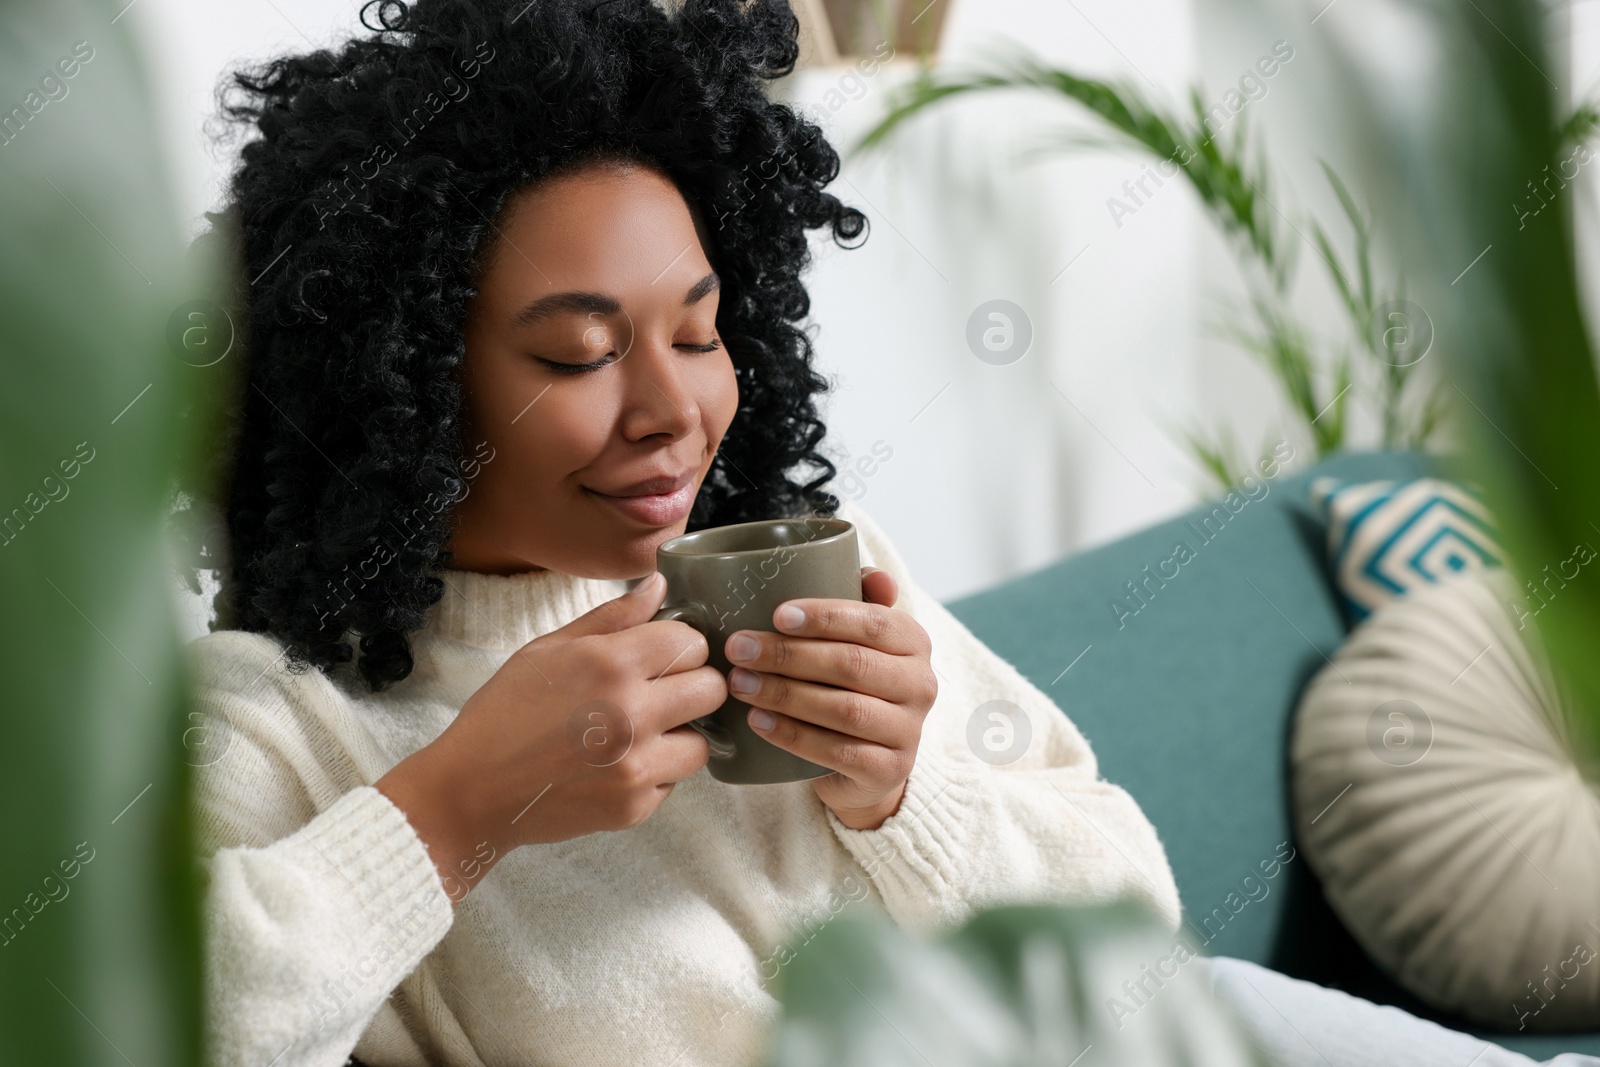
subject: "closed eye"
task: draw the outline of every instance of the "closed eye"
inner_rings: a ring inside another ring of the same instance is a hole
[[[537,362],[560,374],[575,374],[596,371],[616,361],[616,352],[608,352],[607,355],[598,360],[588,363],[573,364],[536,357]],[[703,345],[682,344],[675,346],[699,353],[707,353],[723,347],[720,339],[713,339],[710,343]]]
[[[598,370],[614,361],[614,351],[599,360],[589,363],[573,364],[536,357],[537,362],[555,372],[562,374],[576,374]]]

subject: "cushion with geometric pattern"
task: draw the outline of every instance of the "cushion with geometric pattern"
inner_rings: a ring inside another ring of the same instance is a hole
[[[1489,512],[1477,498],[1455,483],[1435,478],[1419,478],[1401,481],[1350,482],[1324,476],[1313,481],[1309,489],[1313,506],[1327,526],[1330,569],[1352,625],[1365,619],[1377,606],[1445,577],[1505,565]]]

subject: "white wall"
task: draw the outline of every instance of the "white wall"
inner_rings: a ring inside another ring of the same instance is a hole
[[[896,540],[920,583],[939,597],[952,597],[1047,563],[1075,547],[1102,542],[1175,510],[1188,500],[1196,473],[1157,425],[1192,414],[1195,388],[1193,246],[1197,220],[1192,197],[1170,180],[1133,215],[1114,220],[1105,203],[1139,173],[1140,158],[1130,152],[1056,153],[1028,164],[1023,155],[1054,135],[1094,129],[1068,101],[1038,93],[1004,93],[952,101],[904,126],[881,155],[847,158],[835,194],[868,214],[873,233],[864,247],[847,251],[822,242],[811,288],[823,367],[840,385],[826,407],[830,431],[847,464],[881,441],[894,455],[854,493]],[[958,0],[949,14],[942,62],[955,66],[979,61],[1005,37],[1024,40],[1048,63],[1099,76],[1132,76],[1151,95],[1173,95],[1194,77],[1188,0],[1121,3],[1116,0]],[[844,151],[879,117],[890,87],[911,75],[910,62],[896,62],[872,75],[863,94],[840,71],[820,69],[795,74],[782,95],[828,116],[832,141]],[[967,342],[968,319],[981,304],[997,298],[1019,306],[1032,328],[1032,347],[1016,362],[998,366],[977,358]]]
[[[206,228],[200,213],[218,206],[225,181],[233,163],[231,146],[214,145],[208,131],[218,128],[214,93],[222,73],[240,63],[257,61],[292,51],[306,51],[331,44],[360,28],[357,17],[363,0],[135,0],[122,16],[154,59],[149,72],[164,104],[163,120],[179,195],[193,234]]]

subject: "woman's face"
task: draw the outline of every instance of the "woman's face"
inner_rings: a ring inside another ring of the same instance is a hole
[[[592,578],[635,578],[652,571],[658,544],[685,531],[688,513],[739,402],[734,368],[716,330],[719,290],[687,204],[667,177],[637,166],[622,172],[598,167],[547,180],[510,200],[485,274],[467,308],[465,332],[466,447],[487,457],[458,509],[450,548],[456,568],[502,574],[545,568]]]

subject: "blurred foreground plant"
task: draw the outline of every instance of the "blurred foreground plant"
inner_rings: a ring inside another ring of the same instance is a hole
[[[117,2],[20,0],[0,14],[0,68],[9,73],[6,105],[18,100],[0,144],[0,212],[7,236],[0,246],[0,355],[7,385],[0,393],[0,664],[5,739],[0,748],[0,818],[5,826],[0,874],[0,1064],[194,1064],[199,1061],[200,975],[196,886],[188,825],[189,733],[163,532],[173,474],[193,446],[180,413],[202,382],[166,345],[168,320],[185,297],[183,235],[161,147],[151,89]]]
[[[772,1040],[767,1067],[1068,1067],[1261,1067],[1265,1062],[1227,1008],[1211,996],[1206,978],[1190,961],[1178,963],[1175,975],[1150,983],[1150,967],[1173,954],[1174,936],[1142,909],[1128,903],[1095,907],[1005,906],[979,911],[961,928],[934,939],[914,936],[883,917],[840,916],[821,928],[778,976],[775,989],[786,1013]],[[1146,998],[1130,997],[1126,984],[1142,982]]]
[[[1342,79],[1332,95],[1342,103],[1336,118],[1361,156],[1368,185],[1390,204],[1404,205],[1396,241],[1441,338],[1448,387],[1462,402],[1462,424],[1470,450],[1465,472],[1483,484],[1518,575],[1539,582],[1580,543],[1600,544],[1600,393],[1594,344],[1579,297],[1573,183],[1598,156],[1583,143],[1597,125],[1592,106],[1564,120],[1547,42],[1561,37],[1551,23],[1557,14],[1533,0],[1478,0],[1473,4],[1398,4],[1435,45],[1440,59],[1422,70],[1428,85],[1414,109],[1394,109],[1371,66],[1340,50]],[[1574,743],[1591,758],[1586,777],[1600,788],[1600,581],[1581,575],[1547,591],[1536,625],[1564,688]]]

